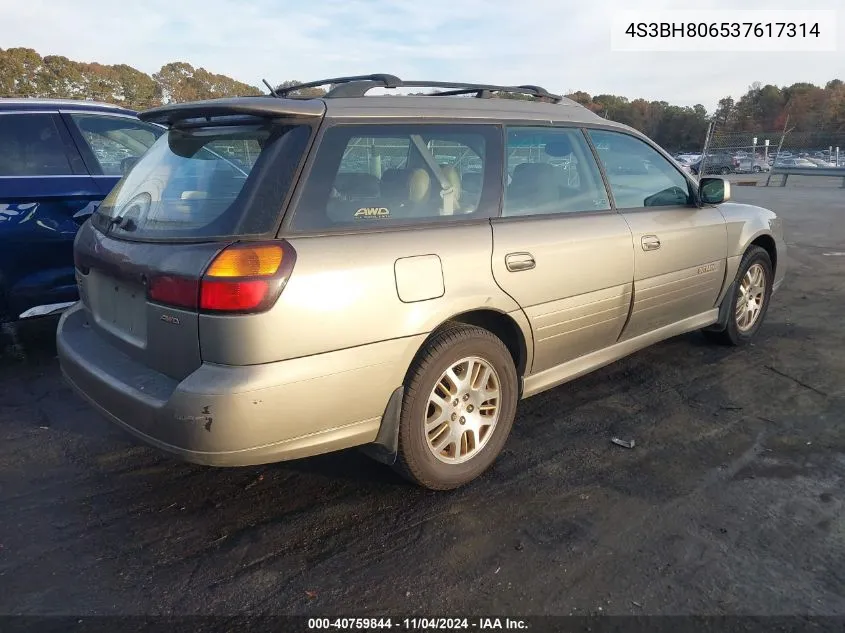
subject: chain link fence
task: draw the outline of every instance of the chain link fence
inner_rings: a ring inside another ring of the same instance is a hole
[[[784,135],[781,149],[776,158],[775,164],[788,163],[783,166],[811,166],[806,164],[791,164],[796,162],[807,163],[822,167],[845,167],[845,132],[829,132],[821,131],[809,133],[799,133],[788,130]]]
[[[687,163],[694,174],[767,174],[777,167],[845,167],[845,131],[816,131],[809,133],[799,133],[790,128],[761,132],[739,132],[725,131],[715,122],[709,130],[701,155],[679,156],[679,160]]]
[[[405,169],[411,150],[411,141],[407,138],[360,138],[352,141],[344,151],[340,172],[361,172],[373,174],[379,177],[388,169]],[[481,172],[482,159],[472,150],[460,143],[441,140],[432,140],[426,144],[438,164],[455,166],[460,172]]]

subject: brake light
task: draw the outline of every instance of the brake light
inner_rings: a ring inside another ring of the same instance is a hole
[[[227,247],[214,258],[200,283],[199,306],[202,311],[223,312],[256,312],[268,308],[278,297],[292,269],[295,258],[293,248],[286,242],[278,242],[270,244],[260,244],[240,243]]]
[[[235,281],[217,281],[204,279],[201,285],[200,308],[204,310],[219,311],[246,311],[255,309],[263,303],[267,297],[270,286],[268,282],[263,280]]]
[[[227,247],[215,256],[203,277],[198,280],[171,275],[160,275],[149,280],[148,294],[151,301],[176,307],[211,312],[244,313],[261,311],[270,307],[279,296],[292,270],[296,257],[295,249],[286,242],[282,241],[269,244],[238,243]]]

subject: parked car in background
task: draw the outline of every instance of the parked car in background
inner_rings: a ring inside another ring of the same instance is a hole
[[[79,231],[74,250],[81,301],[62,315],[57,332],[58,357],[67,380],[101,412],[142,440],[189,461],[221,466],[262,464],[359,446],[424,487],[449,490],[473,480],[492,464],[507,442],[519,400],[552,388],[666,338],[701,328],[716,343],[749,344],[762,325],[773,293],[784,279],[786,258],[781,219],[768,209],[729,202],[730,183],[720,178],[690,179],[662,149],[642,134],[540,88],[437,82],[438,96],[367,96],[368,90],[427,86],[385,74],[299,84],[298,88],[334,84],[323,98],[293,99],[289,93],[169,105],[142,113],[140,118],[170,126]],[[236,169],[216,152],[219,145],[242,145],[252,162]],[[492,92],[525,93],[531,100],[484,98]],[[440,161],[449,156],[472,156],[473,161]],[[463,187],[472,174],[476,188]],[[361,147],[372,160],[357,158]]]
[[[818,167],[824,167],[826,168],[831,167],[836,165],[827,160],[821,158],[817,158],[812,156],[808,156],[805,160],[806,160]]]
[[[689,164],[696,162],[701,158],[701,154],[695,153],[681,153],[674,155],[675,159],[682,163]]]
[[[55,313],[72,304],[77,298],[72,249],[77,230],[121,177],[123,167],[142,155],[165,130],[160,126],[141,122],[132,111],[105,104],[64,100],[0,99],[0,322],[13,321]]]
[[[737,166],[737,161],[730,153],[714,153],[709,154],[690,165],[692,172],[697,175],[700,174],[702,159],[704,162],[704,172],[707,174],[720,174],[724,175],[729,174],[735,171]]]
[[[775,161],[773,165],[774,168],[782,167],[787,168],[785,167],[815,168],[819,166],[815,163],[805,158],[793,158],[789,157],[785,158],[779,156]]]
[[[769,163],[761,157],[755,157],[753,164],[750,156],[745,156],[747,157],[737,159],[736,171],[740,173],[759,173],[768,171],[772,168]]]

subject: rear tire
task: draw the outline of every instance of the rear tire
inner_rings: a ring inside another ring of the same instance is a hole
[[[713,342],[725,345],[739,346],[750,342],[761,327],[767,312],[771,296],[774,276],[770,257],[767,251],[757,246],[751,246],[746,252],[741,261],[732,288],[731,295],[725,297],[722,301],[729,301],[727,325],[721,330],[708,329],[703,331],[704,335]]]
[[[519,395],[518,377],[511,354],[500,339],[486,329],[456,323],[435,333],[420,352],[409,370],[400,418],[397,459],[394,468],[405,477],[421,486],[434,490],[450,490],[470,482],[489,468],[501,451],[512,427]]]

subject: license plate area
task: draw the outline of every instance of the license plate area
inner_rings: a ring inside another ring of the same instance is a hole
[[[146,343],[147,319],[146,291],[143,285],[135,284],[107,276],[95,270],[91,270],[86,281],[86,293],[90,309],[96,324],[105,330],[138,347],[144,347]]]

